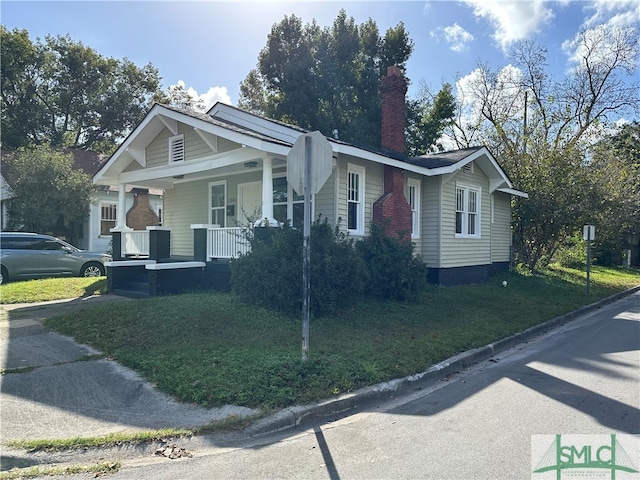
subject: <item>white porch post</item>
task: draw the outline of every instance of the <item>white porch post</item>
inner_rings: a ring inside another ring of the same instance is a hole
[[[255,222],[255,226],[265,226],[265,224],[272,226],[279,226],[279,222],[273,218],[273,183],[272,162],[272,158],[263,158],[262,183],[261,218]]]
[[[131,230],[126,224],[126,184],[119,184],[118,189],[118,200],[116,217],[116,225],[111,231],[126,231]]]

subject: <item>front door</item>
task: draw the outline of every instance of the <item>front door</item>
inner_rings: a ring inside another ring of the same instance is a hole
[[[261,217],[262,189],[262,182],[260,181],[238,184],[238,206],[236,214],[238,225],[246,225],[249,223],[253,223]]]

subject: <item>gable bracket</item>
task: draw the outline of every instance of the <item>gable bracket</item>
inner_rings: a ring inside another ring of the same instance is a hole
[[[178,121],[167,117],[163,115],[158,115],[158,117],[169,131],[170,131],[173,136],[178,135],[179,131],[178,130]]]
[[[505,179],[499,178],[491,178],[489,183],[489,187],[490,193],[492,193],[499,188],[506,186],[508,186],[504,180]]]
[[[146,164],[146,158],[144,149],[137,148],[129,146],[130,147],[127,147],[125,151],[138,163],[145,168]]]
[[[214,135],[202,130],[194,127],[194,130],[207,145],[211,149],[213,153],[218,153],[218,136]]]

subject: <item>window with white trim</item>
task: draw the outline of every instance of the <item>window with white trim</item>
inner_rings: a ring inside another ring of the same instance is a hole
[[[406,197],[412,213],[412,229],[411,238],[420,238],[420,180],[411,178],[409,178],[407,182],[407,188]]]
[[[184,135],[180,134],[169,138],[169,163],[172,163],[184,161],[185,155],[185,150]]]
[[[218,225],[223,228],[226,227],[226,181],[222,181],[218,182],[213,182],[209,184],[209,189],[210,193],[209,198],[209,208],[210,212],[209,223],[211,224]]]
[[[116,226],[117,216],[117,203],[100,203],[100,236],[107,236],[111,234],[110,230]]]
[[[348,232],[353,234],[360,235],[364,235],[364,204],[365,168],[349,164],[347,174],[347,224]]]
[[[288,184],[286,176],[274,176],[273,181],[273,206],[274,218],[283,224],[289,219],[292,226],[298,228],[302,228],[304,223],[304,195],[300,195],[295,192],[292,187]]]
[[[481,190],[476,188],[461,186],[456,186],[456,201],[455,224],[455,231],[456,237],[480,237],[480,210]]]

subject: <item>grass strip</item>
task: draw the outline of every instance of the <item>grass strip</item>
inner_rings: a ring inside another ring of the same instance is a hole
[[[266,414],[262,413],[254,416],[244,417],[233,415],[212,423],[189,429],[162,429],[131,433],[115,433],[102,436],[90,437],[77,437],[65,439],[16,440],[3,443],[9,447],[34,452],[42,451],[55,452],[93,448],[104,448],[127,445],[133,446],[147,444],[155,442],[167,442],[173,439],[226,431],[240,430],[246,427],[253,421]]]
[[[139,445],[174,438],[189,436],[193,436],[197,430],[185,429],[161,429],[141,432],[129,433],[115,433],[102,436],[92,437],[77,437],[66,439],[17,440],[4,443],[10,448],[22,449],[31,452],[43,451],[52,452],[90,448],[96,448],[120,446],[125,445]]]
[[[88,465],[52,466],[36,466],[25,468],[17,468],[4,472],[0,472],[0,480],[13,480],[29,478],[35,478],[45,476],[64,476],[76,474],[91,473],[96,477],[107,474],[114,473],[120,470],[121,466],[121,462],[98,462],[100,463]]]

